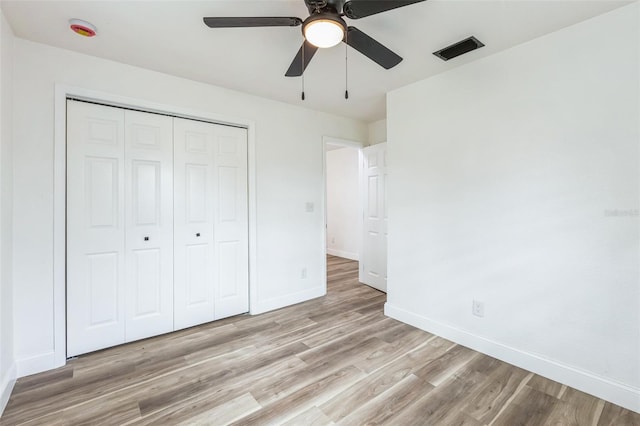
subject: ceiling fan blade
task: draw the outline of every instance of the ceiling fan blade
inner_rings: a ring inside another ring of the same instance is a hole
[[[358,19],[412,4],[422,2],[427,0],[350,0],[345,3],[343,7],[343,12],[345,16],[351,19]]]
[[[299,18],[295,17],[204,17],[203,20],[206,25],[211,28],[224,28],[247,27],[271,27],[290,26],[292,27],[301,25],[303,21]]]
[[[380,65],[381,66],[386,69],[390,69],[398,64],[402,61],[402,57],[401,57],[366,34],[354,27],[348,27],[348,31],[346,40],[347,44]]]
[[[318,48],[305,40],[303,44],[295,57],[285,75],[285,76],[290,77],[296,77],[301,76],[316,52]],[[304,48],[304,68],[302,62],[303,50]]]

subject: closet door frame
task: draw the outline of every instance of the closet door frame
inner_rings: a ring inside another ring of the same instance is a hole
[[[164,114],[182,118],[203,121],[247,129],[248,228],[249,274],[249,314],[255,313],[257,308],[256,302],[257,286],[256,261],[256,196],[255,123],[248,119],[183,108],[152,102],[142,99],[131,98],[78,87],[56,84],[55,89],[54,118],[54,180],[53,184],[54,218],[53,240],[54,256],[53,261],[54,325],[54,351],[30,367],[29,374],[64,366],[67,360],[66,341],[66,171],[66,104],[68,98],[146,112]]]

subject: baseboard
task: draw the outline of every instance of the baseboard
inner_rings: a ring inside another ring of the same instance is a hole
[[[54,351],[21,359],[16,360],[17,370],[17,377],[23,377],[53,369],[57,367],[55,360],[55,353]]]
[[[385,315],[493,357],[542,376],[561,383],[633,411],[640,413],[640,390],[596,375],[592,373],[534,354],[522,351],[495,341],[478,336],[461,329],[427,318],[386,303],[385,308]]]
[[[10,366],[8,370],[2,379],[0,383],[0,416],[2,415],[11,395],[11,393],[15,384],[17,375],[16,367],[15,363]]]
[[[348,259],[356,261],[360,260],[359,259],[358,253],[350,252],[339,250],[331,249],[327,248],[326,251],[327,254],[330,255]]]
[[[270,311],[306,301],[326,295],[326,286],[321,286],[315,288],[296,293],[290,294],[283,296],[269,299],[262,301],[258,301],[256,304],[256,308],[250,312],[252,315],[264,313]]]

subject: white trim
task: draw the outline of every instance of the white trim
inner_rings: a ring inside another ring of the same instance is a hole
[[[344,251],[327,248],[326,253],[329,255],[331,255],[356,261],[358,261],[358,253]]]
[[[66,100],[69,97],[117,106],[173,115],[175,116],[243,127],[247,128],[248,142],[248,182],[249,248],[249,308],[251,313],[256,313],[257,307],[256,240],[257,215],[256,210],[256,170],[255,123],[247,119],[183,108],[81,88],[71,86],[56,84],[55,88],[54,127],[54,179],[53,183],[54,205],[53,243],[54,253],[53,264],[54,316],[54,347],[51,353],[17,361],[17,369],[18,377],[60,367],[66,364],[66,271],[66,227],[65,223],[66,207]]]
[[[249,313],[254,314],[258,304],[258,296],[257,285],[258,281],[257,266],[257,164],[256,157],[255,128],[255,124],[249,121],[247,125],[248,149],[247,153],[248,157],[248,212],[249,236]]]
[[[322,205],[321,207],[323,212],[322,253],[325,253],[321,261],[321,267],[323,272],[322,281],[324,284],[326,294],[326,288],[327,276],[326,271],[327,267],[326,262],[326,254],[330,254],[355,260],[358,260],[362,250],[361,243],[358,244],[358,253],[356,253],[354,257],[341,256],[337,254],[332,254],[339,252],[327,248],[327,191],[327,183],[326,150],[327,144],[338,145],[346,147],[358,149],[360,159],[362,155],[362,148],[366,145],[362,142],[361,142],[328,136],[322,136],[322,165],[323,173],[322,180],[323,184]]]
[[[326,145],[328,144],[359,149],[365,147],[365,143],[352,140],[344,139],[335,137],[327,136],[322,136],[323,144],[323,148],[326,152]]]
[[[53,265],[54,315],[53,322],[54,330],[53,365],[44,368],[43,370],[60,367],[66,364],[66,101],[67,95],[74,94],[74,90],[56,85],[55,89],[54,108],[54,164],[53,201],[54,205],[53,216]]]
[[[251,314],[254,315],[259,314],[289,306],[326,295],[326,280],[322,286],[306,290],[300,292],[272,298],[258,302],[255,310],[252,310]]]
[[[568,365],[532,353],[526,352],[474,334],[464,330],[416,314],[395,306],[387,302],[384,309],[385,315],[447,339],[498,359],[587,393],[615,404],[640,413],[640,389],[634,388]]]
[[[364,163],[365,159],[364,148],[359,150],[358,165],[359,204],[360,208],[358,213],[361,225],[360,234],[358,240],[359,261],[358,270],[358,281],[362,283],[362,279],[364,275],[364,259],[362,259],[364,255],[364,245],[365,241],[364,237],[365,227],[365,180],[365,172]]]
[[[1,416],[9,400],[16,381],[17,374],[16,367],[14,362],[7,371],[0,384],[0,416]]]
[[[44,353],[17,360],[16,361],[16,369],[17,377],[23,377],[49,370],[56,367],[51,366],[55,364],[56,356],[57,355],[54,351]]]

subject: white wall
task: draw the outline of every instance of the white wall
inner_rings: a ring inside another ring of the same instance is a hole
[[[0,415],[8,400],[15,378],[16,373],[14,361],[13,328],[12,260],[12,119],[12,79],[13,57],[13,32],[0,10]]]
[[[322,135],[330,134],[340,138],[364,141],[368,132],[365,124],[356,121],[313,111],[167,75],[22,40],[15,39],[14,91],[21,94],[14,99],[14,212],[15,348],[19,376],[52,367],[53,335],[53,210],[54,84],[60,83],[131,98],[198,111],[244,118],[255,122],[257,175],[257,277],[256,312],[277,308],[324,294],[323,183],[323,158]],[[314,202],[315,210],[311,214],[305,211],[306,202]],[[307,279],[301,279],[301,268],[307,268]]]
[[[361,233],[359,182],[359,149],[346,147],[326,152],[327,230],[327,253],[333,255],[358,261],[358,250]]]
[[[387,119],[382,119],[368,124],[368,144],[371,145],[387,142]]]
[[[639,45],[638,4],[636,3],[395,91],[388,95],[389,177],[389,270],[387,314],[640,412],[640,286]],[[485,318],[471,315],[472,299],[484,302]]]

